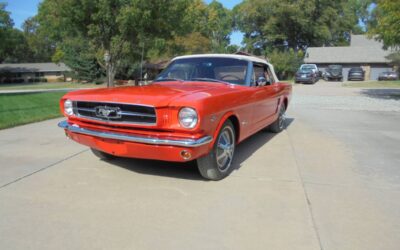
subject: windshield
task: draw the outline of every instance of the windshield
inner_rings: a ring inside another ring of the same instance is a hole
[[[334,70],[338,70],[342,69],[342,66],[338,65],[329,65],[328,68]]]
[[[316,68],[314,65],[302,65],[300,69],[303,70],[312,70]]]
[[[310,69],[304,68],[302,69],[301,69],[297,72],[300,73],[312,73],[314,72]]]
[[[197,57],[199,58],[187,58],[174,60],[163,72],[158,75],[155,81],[167,81],[171,80],[192,81],[208,81],[223,82],[240,85],[245,85],[245,81],[247,73],[248,61],[231,58],[229,58]]]

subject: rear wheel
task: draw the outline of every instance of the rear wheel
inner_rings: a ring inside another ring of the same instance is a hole
[[[286,123],[286,116],[285,111],[286,113],[286,108],[284,104],[282,104],[279,109],[279,115],[276,121],[270,125],[269,130],[274,133],[278,133],[285,129]]]
[[[93,148],[91,148],[91,150],[95,156],[96,155],[99,158],[103,160],[111,160],[116,158],[116,156],[103,152]]]
[[[212,150],[206,155],[198,159],[197,160],[197,164],[200,174],[205,178],[209,180],[220,180],[224,178],[229,175],[232,170],[231,165],[233,160],[235,147],[235,131],[232,122],[228,119],[223,125],[218,135]]]

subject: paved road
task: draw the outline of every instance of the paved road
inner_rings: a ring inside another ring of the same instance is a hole
[[[278,135],[261,132],[239,145],[234,165],[236,169],[231,176],[219,182],[202,181],[193,165],[122,159],[110,163],[98,160],[86,148],[65,139],[62,132],[56,127],[57,119],[0,131],[0,249],[291,249],[375,249],[397,249],[400,244],[400,157],[399,153],[400,135],[398,128],[400,114],[396,109],[399,101],[393,95],[381,94],[370,96],[364,94],[365,90],[341,88],[334,84],[323,83],[311,86],[299,85],[294,88],[295,96],[289,112],[290,123],[286,131]],[[368,104],[374,98],[375,105],[356,106],[355,99]]]

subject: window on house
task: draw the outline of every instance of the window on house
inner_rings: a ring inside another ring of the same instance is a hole
[[[35,75],[35,77],[43,77],[44,76],[44,72],[36,72]]]

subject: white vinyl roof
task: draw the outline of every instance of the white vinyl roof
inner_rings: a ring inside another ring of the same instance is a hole
[[[266,60],[252,56],[241,55],[229,54],[197,54],[195,55],[190,55],[175,57],[172,61],[176,60],[176,59],[195,58],[207,57],[226,58],[231,58],[236,59],[249,61],[267,64],[269,65],[269,64]]]

